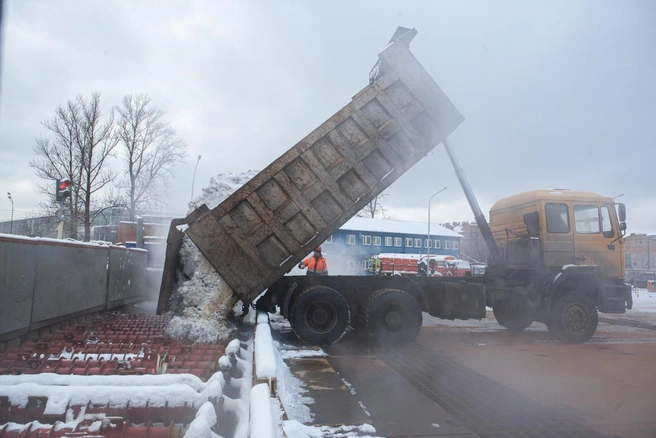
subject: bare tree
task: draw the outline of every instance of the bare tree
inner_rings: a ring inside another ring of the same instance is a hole
[[[107,161],[117,143],[114,133],[113,114],[110,110],[109,119],[103,124],[100,106],[100,94],[94,93],[89,101],[80,95],[57,108],[53,117],[45,120],[42,124],[48,132],[48,136],[38,139],[33,149],[37,157],[29,162],[38,177],[49,181],[40,190],[47,195],[54,196],[54,179],[69,178],[73,183],[70,201],[66,204],[69,211],[68,235],[73,238],[78,238],[77,228],[80,222],[84,225],[84,241],[90,241],[91,215],[93,207],[94,195],[116,177],[107,167]]]
[[[388,219],[394,219],[394,216],[389,213],[388,209],[384,205],[387,200],[388,196],[386,193],[381,193],[371,200],[361,211],[357,213],[357,217],[377,218]]]
[[[60,105],[55,111],[55,115],[43,121],[42,125],[48,132],[48,136],[37,139],[33,149],[37,157],[29,161],[29,165],[33,168],[37,177],[47,181],[39,186],[40,191],[52,200],[43,206],[48,206],[49,214],[55,214],[57,207],[53,202],[55,193],[54,183],[56,179],[67,178],[75,183],[71,189],[71,197],[64,207],[68,210],[67,234],[76,240],[80,208],[80,178],[81,174],[80,160],[77,154],[78,150],[77,141],[80,136],[80,108],[77,100],[69,100],[64,106]]]
[[[79,153],[81,168],[80,187],[83,206],[84,240],[89,242],[91,234],[92,196],[114,180],[116,175],[105,166],[119,140],[114,136],[114,113],[111,109],[105,124],[101,120],[102,114],[100,108],[100,93],[94,93],[88,102],[79,95],[77,99],[82,109],[81,116],[81,136],[78,142]]]
[[[117,114],[117,137],[120,143],[121,157],[125,164],[126,178],[122,185],[132,221],[136,213],[145,209],[160,206],[167,202],[161,192],[173,175],[175,165],[185,159],[187,146],[165,119],[164,111],[153,106],[149,95],[145,94],[125,95],[121,106],[116,108]]]

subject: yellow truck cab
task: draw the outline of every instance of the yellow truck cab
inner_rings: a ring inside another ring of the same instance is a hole
[[[587,324],[596,327],[597,309],[602,312],[621,313],[631,306],[630,290],[624,283],[625,263],[623,234],[626,228],[624,205],[615,203],[611,198],[588,192],[564,190],[536,190],[517,194],[500,200],[490,209],[490,230],[504,260],[508,274],[504,277],[515,279],[500,286],[496,295],[495,315],[501,324],[510,328],[520,329],[528,322],[527,313],[532,313],[532,320],[545,322],[551,330],[564,330],[574,314],[589,314]],[[524,318],[518,325],[508,321],[521,314]],[[578,342],[588,334],[579,332],[579,338],[571,340]],[[505,293],[509,289],[515,289],[513,294]],[[569,304],[561,301],[567,296]],[[524,288],[519,294],[517,288]]]

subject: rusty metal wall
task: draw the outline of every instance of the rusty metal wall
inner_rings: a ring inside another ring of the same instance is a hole
[[[287,272],[314,247],[318,245],[448,136],[463,120],[462,116],[404,44],[397,42],[392,44],[379,55],[385,72],[379,79],[356,95],[351,102],[271,164],[213,210],[203,206],[187,218],[189,236],[225,280],[241,298],[249,301]]]
[[[0,334],[28,331],[30,325],[34,284],[34,276],[36,261],[36,246],[22,243],[16,240],[0,240]]]
[[[110,247],[109,254],[109,277],[107,301],[108,308],[143,300],[145,298],[146,284],[146,269],[148,254],[145,250],[121,248],[122,247]]]
[[[109,309],[145,298],[147,252],[143,250],[65,242],[48,239],[33,239],[16,236],[0,235],[0,339],[8,339],[33,329],[45,326],[78,315],[104,309]]]

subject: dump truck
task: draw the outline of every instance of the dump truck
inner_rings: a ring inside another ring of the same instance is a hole
[[[443,319],[483,319],[489,306],[500,324],[511,330],[522,330],[535,321],[546,323],[551,333],[564,342],[579,343],[588,340],[596,330],[599,312],[624,313],[631,290],[624,283],[624,254],[625,207],[609,198],[579,192],[541,191],[517,195],[498,202],[491,210],[489,225],[447,138],[465,119],[410,51],[408,46],[418,31],[399,27],[369,75],[369,84],[354,96],[353,100],[213,209],[203,204],[183,219],[174,220],[170,228],[158,312],[166,311],[169,296],[175,285],[179,251],[185,232],[234,292],[231,299],[267,312],[281,312],[301,340],[314,345],[329,345],[340,339],[349,327],[368,331],[376,342],[387,346],[412,341],[422,326],[422,311]],[[491,255],[484,276],[465,278],[422,276],[286,276],[296,264],[441,142],[445,147]],[[555,225],[555,217],[566,223]]]

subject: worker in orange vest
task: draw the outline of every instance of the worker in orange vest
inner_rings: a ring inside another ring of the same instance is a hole
[[[297,265],[301,269],[308,268],[307,275],[328,275],[327,263],[321,252],[322,248],[319,245],[314,251],[313,255],[307,258]]]

